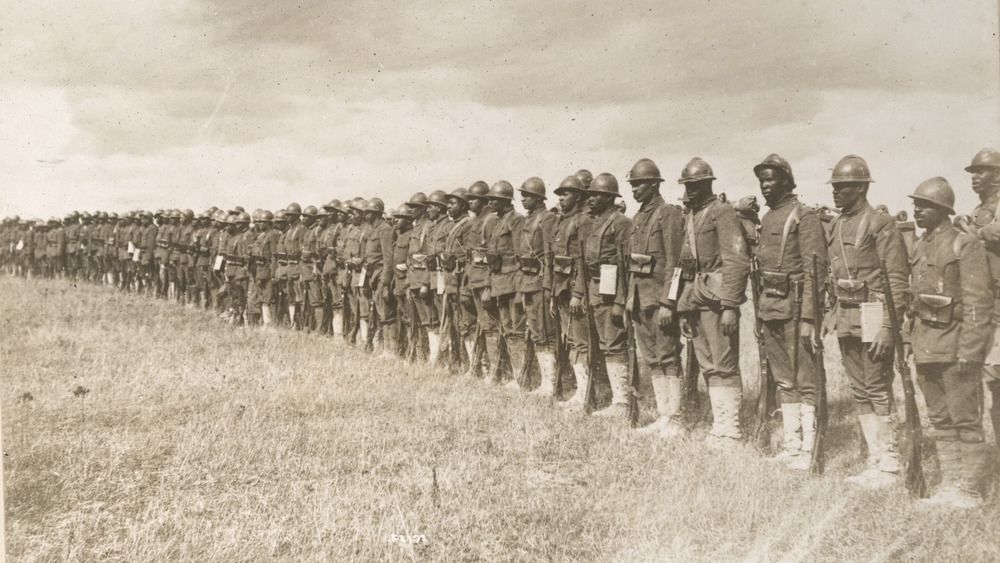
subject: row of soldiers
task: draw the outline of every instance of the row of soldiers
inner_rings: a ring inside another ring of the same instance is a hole
[[[982,374],[995,397],[1000,391],[1000,360],[993,311],[1000,280],[1000,152],[984,148],[967,168],[981,203],[971,215],[955,219],[955,193],[943,177],[923,181],[912,194],[915,222],[926,233],[917,241],[888,213],[868,203],[871,174],[863,158],[850,154],[836,163],[829,181],[838,213],[819,212],[797,200],[791,164],[774,153],[752,168],[769,211],[759,219],[755,196],[732,204],[714,190],[715,175],[707,162],[695,157],[680,171],[684,208],[666,202],[660,192],[663,177],[653,160],[638,160],[626,178],[640,209],[630,220],[615,206],[621,192],[615,175],[582,170],[565,178],[554,191],[559,205],[550,211],[544,181],[529,177],[517,191],[526,214],[514,210],[515,188],[507,181],[415,195],[388,213],[381,199],[338,201],[302,209],[295,202],[279,212],[234,210],[78,215],[42,223],[4,222],[4,263],[11,271],[96,280],[220,310],[234,323],[281,325],[333,335],[413,361],[420,357],[485,380],[551,398],[567,409],[636,420],[638,380],[651,381],[658,418],[636,432],[671,439],[690,433],[684,418],[700,373],[707,385],[713,421],[706,441],[715,448],[732,448],[742,440],[739,320],[750,282],[762,365],[762,396],[773,379],[783,429],[780,450],[771,459],[801,471],[814,467],[825,402],[822,338],[835,333],[868,453],[866,469],[847,480],[870,488],[893,485],[902,471],[894,434],[893,357],[901,351],[915,360],[943,480],[929,503],[969,508],[981,502],[986,461],[982,418]],[[608,404],[594,411],[597,379],[611,396]],[[990,412],[997,427],[998,406]],[[688,359],[680,357],[686,339]]]

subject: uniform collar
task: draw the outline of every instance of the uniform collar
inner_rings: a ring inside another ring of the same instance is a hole
[[[859,206],[856,210],[849,212],[843,210],[840,214],[846,217],[853,217],[858,215],[867,210],[871,209],[871,205],[866,200],[863,206]]]
[[[995,186],[993,190],[984,197],[980,196],[981,204],[986,205],[993,205],[995,209],[997,203],[1000,202],[1000,186]]]
[[[939,235],[953,228],[954,228],[951,221],[945,220],[939,225],[934,229],[926,232],[923,238],[929,242],[931,241]]]
[[[703,202],[697,207],[692,207],[693,211],[696,212],[700,211],[705,208],[710,204],[718,199],[718,194],[712,194]]]
[[[645,203],[640,206],[640,211],[644,211],[648,209],[654,208],[665,202],[661,194],[657,193],[652,199]]]
[[[790,192],[784,196],[773,205],[767,204],[773,210],[775,210],[785,206],[798,200],[796,194]]]

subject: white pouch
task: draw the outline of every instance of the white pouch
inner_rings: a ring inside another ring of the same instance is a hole
[[[875,337],[882,327],[883,319],[883,304],[879,302],[866,302],[860,304],[861,324],[862,334],[861,338],[863,343],[872,343]]]
[[[220,254],[216,256],[216,259],[213,267],[215,271],[219,271],[222,269],[224,262],[224,256]]]
[[[603,264],[600,266],[599,293],[602,295],[607,295],[612,296],[616,295],[618,271],[618,266],[613,264]]]

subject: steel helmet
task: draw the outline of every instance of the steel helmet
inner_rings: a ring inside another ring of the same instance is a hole
[[[341,201],[337,199],[333,199],[328,203],[322,206],[324,209],[331,210],[335,210],[339,211],[341,206]]]
[[[274,215],[271,211],[267,210],[261,210],[260,215],[259,222],[266,223],[270,223],[274,220]]]
[[[402,204],[392,211],[392,217],[405,217],[412,218],[413,216],[412,211],[407,204]]]
[[[616,196],[620,196],[619,188],[617,180],[611,173],[601,173],[594,178],[588,190],[591,193],[601,193],[610,194]]]
[[[427,196],[422,192],[415,192],[411,197],[406,203],[406,205],[423,207],[427,205]]]
[[[593,174],[589,170],[585,169],[580,169],[573,175],[578,179],[585,189],[589,188],[590,185],[593,179]]]
[[[947,210],[949,214],[955,214],[954,208],[955,198],[953,189],[945,178],[941,177],[934,177],[919,184],[914,193],[909,196],[911,199],[925,201],[941,207]]]
[[[381,214],[384,209],[384,206],[380,206],[376,204],[375,199],[363,202],[363,211],[368,212],[372,212],[376,213]]]
[[[531,177],[524,182],[519,190],[520,193],[525,194],[525,193],[541,197],[542,199],[546,199],[546,191],[544,182],[539,177]]]
[[[435,204],[444,207],[447,205],[447,194],[442,190],[436,190],[431,192],[428,196],[427,203],[430,204]]]
[[[630,183],[634,182],[647,181],[662,182],[663,179],[658,168],[652,160],[647,158],[642,158],[634,164],[628,175],[628,180]]]
[[[318,214],[318,210],[315,206],[309,205],[311,206],[307,206],[303,211],[303,214],[312,217],[316,217]]]
[[[108,214],[108,218],[112,220],[118,220],[119,218],[119,214],[116,212],[112,212]]]
[[[495,183],[490,189],[487,197],[491,199],[504,199],[509,201],[513,201],[513,188],[511,184],[504,180],[502,180]]]
[[[467,197],[472,198],[484,198],[488,197],[489,191],[489,186],[485,182],[480,180],[472,184],[468,190]]]
[[[242,206],[236,205],[238,206],[235,206],[232,212],[235,214],[241,213],[245,212],[245,210]],[[173,210],[176,211],[178,210]]]
[[[346,204],[349,209],[353,209],[357,211],[363,211],[366,203],[364,199],[359,197],[355,197]]]
[[[296,215],[301,215],[302,210],[300,205],[296,203],[292,203],[287,206],[285,210],[286,212],[286,216]]]
[[[244,211],[239,213],[236,217],[236,222],[241,223],[251,223],[251,215]]]
[[[261,210],[257,209],[252,213],[251,217],[254,223],[255,222],[259,222]]]
[[[833,169],[831,179],[827,181],[827,184],[831,184],[853,182],[860,182],[869,183],[874,182],[870,175],[869,168],[866,162],[862,157],[855,155],[847,155],[840,160]]]
[[[194,218],[194,214],[193,210],[189,209],[185,209],[182,213],[183,217],[190,219]]]
[[[385,204],[380,198],[376,197],[370,200],[369,203],[374,205],[377,211],[381,213],[385,211]]]
[[[164,210],[160,209],[157,209],[153,215],[155,217],[162,217],[164,214]]]
[[[273,222],[280,223],[287,222],[286,211],[281,209],[274,213]]]
[[[787,160],[776,154],[771,154],[760,163],[753,168],[754,173],[759,177],[762,170],[767,169],[774,169],[782,171],[787,177],[794,188],[795,182],[791,167]]]
[[[554,191],[555,194],[560,195],[570,190],[575,190],[586,193],[586,186],[579,176],[575,175],[571,175],[566,177]]]
[[[984,148],[975,155],[970,165],[964,169],[968,172],[974,172],[976,169],[985,167],[1000,168],[1000,151],[990,148]]]
[[[708,163],[699,157],[693,157],[681,171],[681,176],[678,180],[678,184],[685,184],[705,180],[716,180],[712,168]]]
[[[463,202],[468,203],[468,192],[465,188],[461,188],[461,187],[448,194],[447,199],[457,199]]]

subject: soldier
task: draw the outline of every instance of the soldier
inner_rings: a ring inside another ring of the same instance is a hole
[[[159,227],[153,223],[153,215],[147,211],[143,211],[141,217],[141,224],[136,235],[135,251],[133,255],[137,266],[136,275],[138,282],[137,291],[145,291],[148,296],[155,295],[157,272],[154,252],[158,249],[157,242]]]
[[[393,277],[390,271],[393,263],[393,228],[384,218],[384,202],[380,199],[374,198],[365,203],[364,218],[368,226],[367,235],[363,242],[362,255],[364,274],[360,290],[369,305],[361,311],[361,333],[362,341],[366,346],[369,341],[375,342],[377,335],[369,332],[380,328],[384,324],[391,324],[396,321],[391,317],[394,313],[392,290]],[[393,350],[392,332],[386,333],[383,328],[382,333],[386,341],[384,346]]]
[[[343,336],[343,290],[339,283],[339,264],[338,260],[337,247],[343,225],[341,218],[342,213],[340,200],[334,199],[322,207],[326,212],[324,226],[317,242],[322,258],[322,266],[321,273],[324,286],[324,312],[322,333],[331,333],[335,336]]]
[[[412,327],[415,321],[411,316],[411,309],[407,304],[408,286],[407,275],[410,237],[413,231],[413,220],[411,208],[404,204],[393,211],[395,241],[393,247],[392,259],[393,269],[393,281],[391,285],[393,300],[397,314],[393,316],[387,316],[388,321],[384,321],[383,332],[386,336],[386,348],[402,357],[405,356],[405,339],[410,336],[403,332],[403,326]]]
[[[583,301],[586,289],[586,265],[581,260],[581,246],[591,227],[592,218],[585,212],[587,192],[584,184],[577,175],[566,177],[554,192],[559,198],[559,216],[552,238],[552,254],[553,283],[552,296],[559,319],[560,336],[570,350],[569,356],[576,382],[576,390],[572,397],[558,405],[582,411],[588,379],[586,359],[588,353],[587,320],[583,312]]]
[[[63,264],[67,277],[74,280],[78,279],[79,271],[80,231],[81,226],[80,221],[80,215],[77,211],[73,211],[65,218],[63,231],[65,239],[64,246],[64,259]]]
[[[815,211],[799,201],[794,193],[795,183],[790,165],[780,156],[772,153],[754,168],[764,200],[770,209],[763,217],[757,255],[760,269],[761,291],[758,308],[768,361],[779,390],[784,433],[783,450],[772,459],[792,462],[795,468],[807,468],[815,437],[815,415],[817,376],[815,364],[817,360],[813,346],[815,335],[812,288],[805,280],[815,255],[819,272],[829,271],[823,226]],[[796,290],[801,298],[796,300]]]
[[[301,272],[302,242],[307,230],[301,221],[302,210],[298,203],[290,203],[285,210],[285,216],[288,226],[281,239],[280,247],[285,259],[284,282],[284,294],[286,295],[289,326],[297,330],[302,327],[301,315],[305,301],[303,290],[300,280]]]
[[[476,245],[475,235],[470,228],[474,219],[468,213],[468,191],[464,188],[458,188],[447,196],[447,225],[445,243],[438,253],[438,267],[442,275],[444,286],[438,290],[442,295],[442,337],[450,341],[449,335],[457,333],[462,350],[452,350],[454,357],[461,358],[463,349],[466,357],[471,360],[474,356],[476,308],[465,277],[467,251]]]
[[[274,271],[271,282],[271,292],[274,306],[271,310],[273,325],[280,326],[287,323],[288,299],[285,293],[287,284],[287,261],[282,249],[282,239],[288,228],[288,224],[285,209],[278,209],[274,214],[272,223],[275,233],[274,260]]]
[[[713,414],[713,425],[708,438],[709,445],[726,448],[736,445],[742,436],[739,421],[742,387],[739,369],[739,307],[746,299],[746,286],[750,271],[749,253],[738,217],[733,207],[713,192],[714,174],[709,164],[696,156],[683,169],[678,183],[683,184],[691,210],[686,219],[680,258],[682,292],[676,310],[681,314],[680,323],[681,334],[693,344],[698,363],[707,382]],[[643,232],[637,215],[634,232]],[[668,362],[675,374],[678,362]],[[633,251],[638,250],[637,241],[633,236]],[[633,277],[642,276],[633,269]]]
[[[226,241],[225,258],[225,273],[232,312],[230,319],[231,323],[239,326],[244,324],[244,314],[246,310],[246,295],[248,275],[246,270],[250,252],[246,235],[250,222],[250,216],[245,211],[235,215],[229,215],[227,221],[229,236]]]
[[[470,355],[469,370],[465,376],[472,378],[485,376],[488,372],[492,355],[487,352],[487,347],[495,343],[492,334],[494,327],[490,309],[491,303],[489,288],[491,284],[489,267],[487,261],[487,243],[498,220],[497,216],[487,210],[489,187],[484,181],[476,181],[469,188],[466,196],[469,203],[469,211],[472,215],[469,225],[470,240],[468,245],[464,275],[475,312],[475,326],[473,340],[473,349]]]
[[[174,264],[176,280],[176,297],[179,303],[187,305],[193,304],[196,284],[194,277],[195,256],[194,237],[195,232],[194,213],[192,209],[186,209],[179,214],[176,239],[174,242],[177,254],[176,259],[172,258]]]
[[[519,190],[526,215],[521,222],[521,230],[516,234],[518,258],[520,268],[515,287],[523,302],[527,331],[526,338],[530,338],[534,346],[541,377],[540,386],[532,393],[545,397],[555,397],[558,375],[556,371],[556,338],[557,324],[552,312],[552,243],[557,217],[545,208],[546,191],[544,183],[539,177],[532,177],[525,181]]]
[[[249,325],[263,324],[267,327],[271,325],[271,312],[269,306],[268,294],[273,273],[271,266],[274,255],[273,241],[271,225],[274,216],[269,211],[257,210],[251,216],[252,221],[251,230],[253,234],[249,249],[247,303],[247,320]],[[266,316],[264,306],[268,306]]]
[[[166,298],[168,291],[168,277],[167,268],[169,264],[170,251],[173,233],[173,229],[170,223],[170,211],[158,210],[154,214],[158,229],[156,234],[155,247],[153,258],[156,271],[154,275],[157,282],[157,297]]]
[[[922,502],[959,508],[972,508],[981,505],[985,462],[981,406],[981,374],[983,362],[989,350],[993,328],[991,324],[994,295],[987,254],[980,240],[955,228],[948,218],[954,211],[954,194],[946,179],[938,177],[922,182],[910,196],[914,201],[914,217],[918,227],[925,229],[923,236],[917,241],[911,261],[912,275],[911,282],[913,317],[908,355],[913,354],[919,383],[926,402],[941,473],[941,482],[936,494]]]
[[[91,255],[91,238],[94,227],[93,221],[93,217],[89,212],[85,211],[80,214],[79,225],[79,250],[77,256],[77,263],[78,279],[90,282],[92,256]]]
[[[439,246],[443,248],[443,240],[447,233],[443,232],[441,228],[446,215],[446,193],[437,189],[420,202],[414,201],[415,195],[408,204],[413,208],[415,217],[414,232],[410,239],[410,253],[408,264],[409,299],[415,306],[420,325],[426,334],[428,350],[428,362],[435,366],[440,348],[439,328],[440,318],[435,299],[437,284],[437,260],[435,255]]]
[[[491,186],[488,196],[490,211],[497,216],[497,221],[486,244],[490,269],[490,295],[493,314],[498,330],[496,352],[489,350],[492,361],[492,383],[500,383],[506,380],[508,388],[518,389],[518,382],[513,376],[515,370],[519,370],[524,359],[525,343],[523,339],[524,323],[523,311],[516,298],[516,285],[519,272],[516,233],[520,233],[523,216],[513,209],[513,188],[509,182],[502,180]],[[500,342],[505,342],[510,358],[509,370],[501,356]]]
[[[628,261],[628,239],[632,229],[631,221],[622,215],[613,204],[620,195],[617,179],[611,173],[603,173],[595,176],[588,190],[589,213],[592,220],[591,228],[583,240],[583,259],[586,268],[587,280],[584,298],[588,300],[593,310],[600,347],[605,359],[612,396],[611,405],[594,413],[601,416],[623,416],[627,413],[628,359],[626,331],[624,324],[624,315],[626,302],[625,266]]]
[[[880,328],[871,336],[862,327],[869,308],[862,309],[863,304],[883,302],[884,287],[880,273],[881,260],[885,260],[894,296],[904,296],[909,290],[909,269],[905,244],[893,218],[872,208],[867,199],[869,184],[874,182],[864,159],[854,154],[841,159],[834,168],[828,184],[832,184],[834,204],[841,212],[831,223],[828,246],[833,307],[824,320],[822,337],[836,332],[845,373],[851,385],[865,442],[869,453],[867,468],[859,475],[847,478],[848,482],[875,487],[892,485],[901,467],[895,451],[890,416],[893,409],[892,385],[893,377],[893,339],[889,317],[878,308]],[[898,318],[903,318],[905,299],[896,298]]]
[[[319,222],[319,210],[314,206],[307,206],[302,214],[302,224],[304,231],[301,243],[301,254],[299,282],[301,289],[302,299],[301,304],[305,326],[311,331],[318,331],[322,319],[323,297],[322,281],[319,269],[321,265],[318,242],[321,226]]]
[[[990,148],[985,148],[975,155],[971,163],[965,170],[971,174],[972,189],[979,197],[980,201],[970,217],[964,216],[956,219],[956,226],[967,233],[975,235],[984,243],[996,294],[994,304],[995,315],[993,340],[983,369],[985,382],[991,396],[990,415],[996,444],[1000,446],[1000,212],[1000,151]]]
[[[629,275],[626,302],[634,328],[634,336],[640,369],[651,378],[659,419],[639,431],[642,433],[671,437],[682,435],[684,430],[680,420],[683,380],[680,374],[678,312],[679,286],[674,288],[673,275],[677,267],[683,236],[684,219],[680,208],[675,205],[667,204],[660,193],[660,186],[663,180],[660,171],[652,160],[644,158],[636,162],[629,173],[628,180],[632,189],[633,198],[641,204],[628,231],[630,250],[627,260]]]

